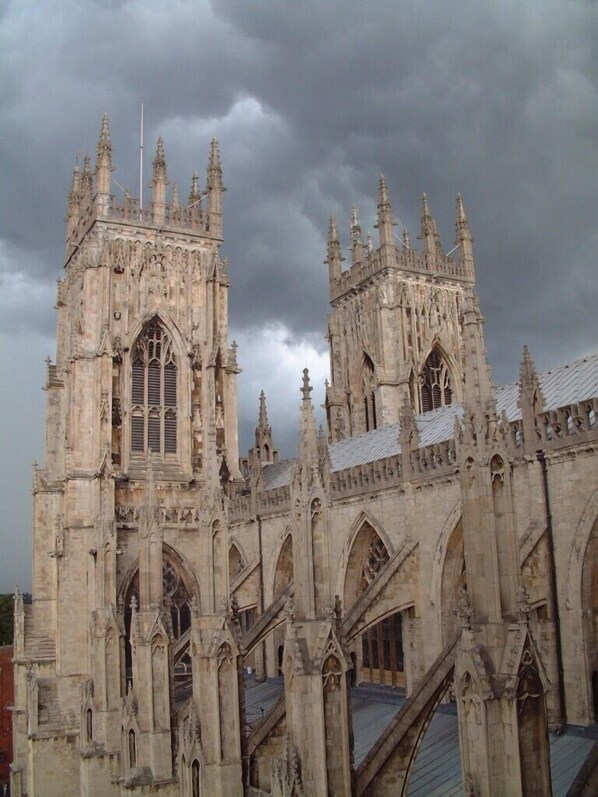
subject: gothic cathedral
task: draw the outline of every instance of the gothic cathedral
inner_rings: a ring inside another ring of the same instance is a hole
[[[598,713],[598,354],[539,374],[525,348],[518,384],[492,385],[477,294],[472,239],[462,199],[457,197],[455,248],[447,256],[424,194],[419,248],[405,231],[396,233],[387,184],[380,178],[376,244],[363,238],[355,207],[350,228],[350,264],[345,268],[335,219],[328,230],[330,384],[326,388],[327,430],[316,429],[307,370],[300,384],[300,435],[296,460],[279,459],[262,393],[254,447],[240,459],[237,426],[237,346],[228,339],[228,262],[221,256],[223,183],[218,144],[212,141],[204,189],[195,173],[185,201],[168,184],[163,141],[157,141],[149,209],[127,195],[119,205],[111,192],[112,154],[107,116],[103,117],[94,171],[88,158],[75,170],[68,202],[65,271],[58,287],[57,362],[47,364],[46,465],[34,471],[33,603],[15,597],[14,797],[161,795],[165,797],[387,797],[407,794],[418,747],[439,702],[456,703],[463,791],[468,795],[544,797],[552,793],[548,728],[593,724]],[[366,681],[404,690],[407,700],[361,761],[355,762],[351,688]],[[285,684],[280,697],[257,722],[247,720],[247,690],[271,677]]]

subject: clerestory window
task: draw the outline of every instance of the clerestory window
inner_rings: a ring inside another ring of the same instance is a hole
[[[177,364],[171,339],[158,319],[153,319],[144,329],[133,348],[132,361],[132,415],[131,448],[133,453],[146,454],[150,451],[160,456],[177,454]]]

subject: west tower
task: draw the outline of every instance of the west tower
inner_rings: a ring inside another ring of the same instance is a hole
[[[126,193],[121,204],[112,193],[112,150],[107,116],[102,120],[94,172],[88,157],[74,171],[68,202],[65,273],[58,286],[57,362],[48,364],[46,463],[34,478],[35,521],[32,607],[17,607],[17,704],[14,794],[111,795],[143,786],[147,793],[179,794],[176,772],[190,795],[200,784],[213,795],[237,795],[241,783],[236,648],[228,617],[227,509],[228,491],[238,477],[236,344],[229,345],[227,321],[228,263],[221,256],[223,186],[218,144],[212,140],[204,191],[194,173],[188,199],[182,203],[175,185],[169,198],[164,144],[159,138],[153,164],[151,203],[146,209]],[[61,770],[48,777],[56,760]],[[183,733],[185,746],[175,741]]]

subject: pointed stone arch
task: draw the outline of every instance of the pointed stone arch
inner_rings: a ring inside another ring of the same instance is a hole
[[[356,540],[364,523],[366,523],[373,528],[382,541],[391,557],[394,552],[394,547],[381,522],[372,514],[365,510],[360,512],[351,525],[350,530],[341,554],[336,583],[336,594],[343,596],[343,608],[346,613],[349,608],[344,599],[345,590],[345,586],[350,557]]]
[[[436,627],[438,631],[438,649],[448,642],[456,629],[455,620],[451,610],[456,607],[456,596],[458,587],[461,582],[461,570],[455,562],[454,556],[459,553],[463,559],[462,506],[460,499],[454,506],[446,519],[434,550],[430,593],[431,597],[430,602],[437,615]],[[448,624],[454,629],[449,633],[445,633],[444,626],[445,620],[449,614],[453,622]],[[455,600],[447,601],[448,596]]]
[[[360,522],[352,536],[345,571],[342,595],[345,612],[350,608],[373,581],[389,559],[392,553],[374,525],[365,516],[360,518]]]
[[[598,535],[598,488],[588,499],[572,540],[568,560],[566,591],[567,622],[564,629],[565,637],[569,636],[572,641],[582,639],[582,649],[580,658],[579,677],[566,686],[568,696],[568,716],[573,714],[574,720],[589,723],[598,720]]]
[[[275,554],[272,558],[272,569],[269,580],[270,587],[269,591],[270,597],[270,601],[274,600],[293,580],[293,539],[291,530],[287,528],[279,538],[278,544],[275,550]]]
[[[235,537],[230,537],[229,540],[228,561],[229,567],[229,581],[231,582],[246,568],[248,561],[241,544]]]

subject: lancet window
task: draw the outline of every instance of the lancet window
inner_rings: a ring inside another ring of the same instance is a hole
[[[132,418],[131,447],[133,454],[146,454],[150,451],[161,456],[176,455],[177,451],[177,363],[173,348],[172,340],[159,320],[155,318],[144,329],[133,348],[132,359]]]
[[[363,400],[364,404],[365,430],[369,431],[377,428],[376,404],[375,397],[375,372],[373,363],[369,356],[365,355],[363,371],[363,385],[364,395]]]
[[[421,411],[425,412],[451,404],[453,393],[450,380],[450,375],[446,364],[437,349],[433,349],[425,363],[420,376],[420,387]]]

